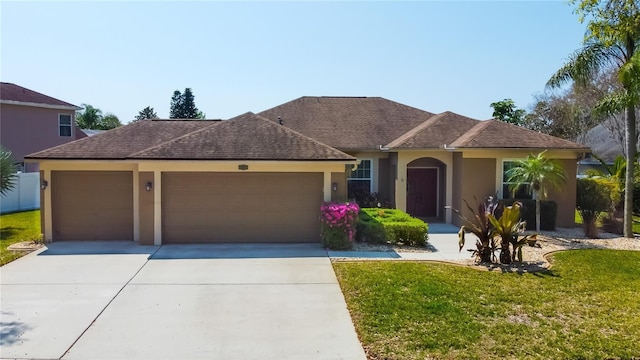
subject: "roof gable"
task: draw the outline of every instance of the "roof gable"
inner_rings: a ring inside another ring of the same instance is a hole
[[[538,149],[561,149],[588,150],[588,147],[574,142],[538,132],[498,120],[488,120],[478,122],[475,126],[454,141],[450,143],[450,147],[461,148],[483,148]]]
[[[284,126],[336,148],[343,150],[377,149],[382,145],[386,144],[429,119],[434,114],[389,100],[379,97],[302,97],[264,111],[257,114],[277,123],[281,118]]]
[[[430,118],[421,124],[395,139],[385,146],[391,148],[438,148],[443,146],[452,142],[481,121],[459,115],[452,112],[444,112]]]
[[[349,155],[250,112],[220,123],[198,130],[156,146],[131,155],[130,158],[143,159],[163,159],[182,160],[186,159],[201,160],[335,160],[356,160]]]
[[[0,82],[0,102],[8,104],[36,106],[42,106],[62,109],[77,110],[81,109],[80,107],[26,88],[10,83]]]

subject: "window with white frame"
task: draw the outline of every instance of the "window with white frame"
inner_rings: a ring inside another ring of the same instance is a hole
[[[64,137],[71,137],[72,135],[72,116],[68,114],[59,114],[59,136]]]
[[[517,166],[515,162],[516,161],[508,160],[503,161],[502,174],[502,199],[531,199],[532,197],[529,190],[530,189],[530,185],[526,183],[521,185],[516,191],[514,195],[511,190],[512,183],[508,181],[508,171],[513,168]]]
[[[358,194],[367,194],[371,193],[372,189],[372,160],[369,159],[365,160],[360,160],[358,166],[348,174],[347,185],[348,193],[348,197],[351,199],[358,198]]]

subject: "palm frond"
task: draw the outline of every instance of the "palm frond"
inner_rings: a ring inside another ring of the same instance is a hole
[[[548,81],[546,85],[551,88],[557,88],[564,84],[572,81],[581,86],[588,84],[590,80],[594,79],[603,67],[611,62],[610,51],[611,49],[598,42],[592,42],[587,44],[572,54],[567,61]]]

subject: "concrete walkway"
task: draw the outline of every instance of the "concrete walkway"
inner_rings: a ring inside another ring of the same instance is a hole
[[[368,252],[356,251],[327,251],[330,257],[336,259],[369,259],[373,260],[378,259],[423,260],[446,261],[464,260],[471,259],[471,254],[468,250],[475,248],[475,237],[470,234],[467,235],[464,248],[459,252],[458,235],[459,228],[449,224],[444,224],[436,223],[434,224],[429,224],[429,237],[426,252],[398,252],[392,251],[386,252],[372,251]]]
[[[52,243],[47,250],[31,254],[1,268],[2,336],[0,346],[0,358],[66,359],[366,359],[358,339],[326,251],[317,244],[274,245],[167,245],[160,247],[148,247],[129,242]]]

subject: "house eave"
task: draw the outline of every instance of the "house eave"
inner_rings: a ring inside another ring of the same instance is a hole
[[[41,103],[27,102],[18,101],[12,100],[0,100],[0,104],[13,105],[18,106],[33,107],[51,109],[62,110],[66,110],[73,111],[80,110],[83,108],[73,105],[58,105]]]

